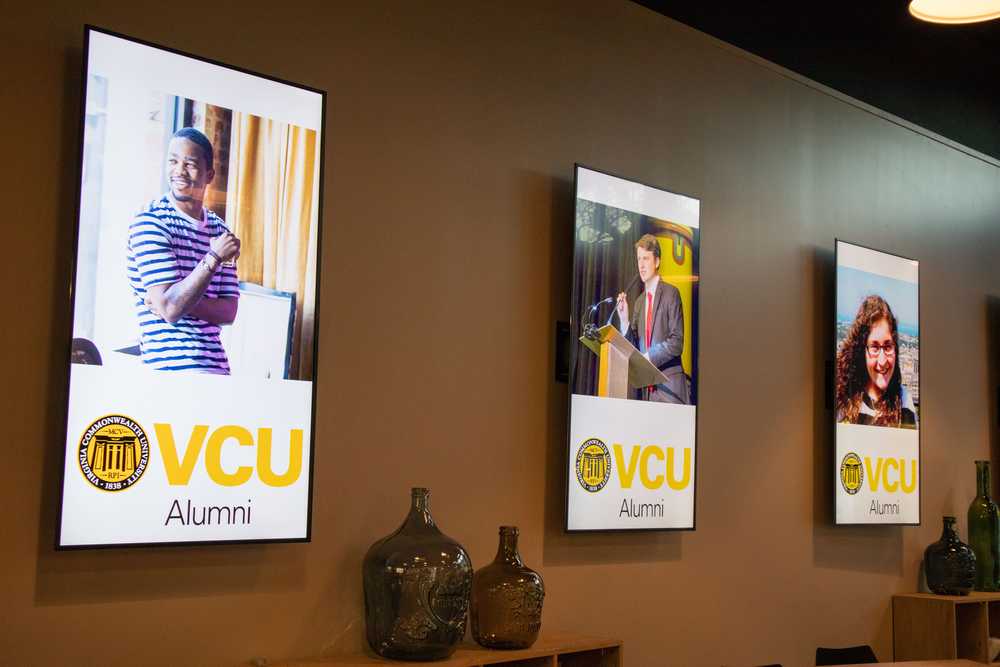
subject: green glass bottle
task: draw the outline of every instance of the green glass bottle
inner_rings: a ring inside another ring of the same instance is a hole
[[[990,461],[978,460],[976,464],[977,474],[977,495],[970,505],[968,512],[968,527],[969,543],[976,555],[976,576],[975,591],[1000,591],[1000,509],[991,497]]]

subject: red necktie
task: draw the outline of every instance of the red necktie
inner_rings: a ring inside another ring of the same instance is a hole
[[[653,296],[651,292],[646,292],[647,300],[645,330],[645,341],[646,349],[648,352],[651,342],[652,318],[652,306]]]

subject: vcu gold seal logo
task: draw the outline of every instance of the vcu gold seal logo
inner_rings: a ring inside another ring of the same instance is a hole
[[[575,462],[576,476],[581,486],[588,492],[596,492],[601,490],[608,482],[611,472],[611,460],[610,453],[606,445],[600,439],[592,438],[585,441],[579,448]]]
[[[843,457],[840,467],[840,480],[844,489],[848,494],[853,495],[859,491],[862,485],[863,479],[863,468],[861,459],[857,454],[850,452]]]
[[[129,488],[139,480],[146,469],[149,457],[149,443],[144,429],[130,418],[122,415],[107,415],[93,422],[85,431],[80,441],[78,451],[78,462],[83,476],[96,488],[106,491],[119,491]]]

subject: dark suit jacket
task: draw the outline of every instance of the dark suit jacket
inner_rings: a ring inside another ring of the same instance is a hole
[[[667,382],[657,385],[657,391],[647,392],[647,400],[662,402],[690,404],[689,382],[683,371],[681,358],[684,342],[684,330],[683,311],[679,290],[661,279],[658,283],[653,303],[653,315],[650,347],[646,350],[645,337],[646,297],[644,289],[633,303],[628,338],[641,352],[648,353],[649,360],[667,376]]]

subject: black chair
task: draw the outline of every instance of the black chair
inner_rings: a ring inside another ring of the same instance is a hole
[[[816,666],[863,664],[869,664],[878,663],[878,659],[869,645],[861,645],[844,648],[828,648],[818,647],[816,651]]]

